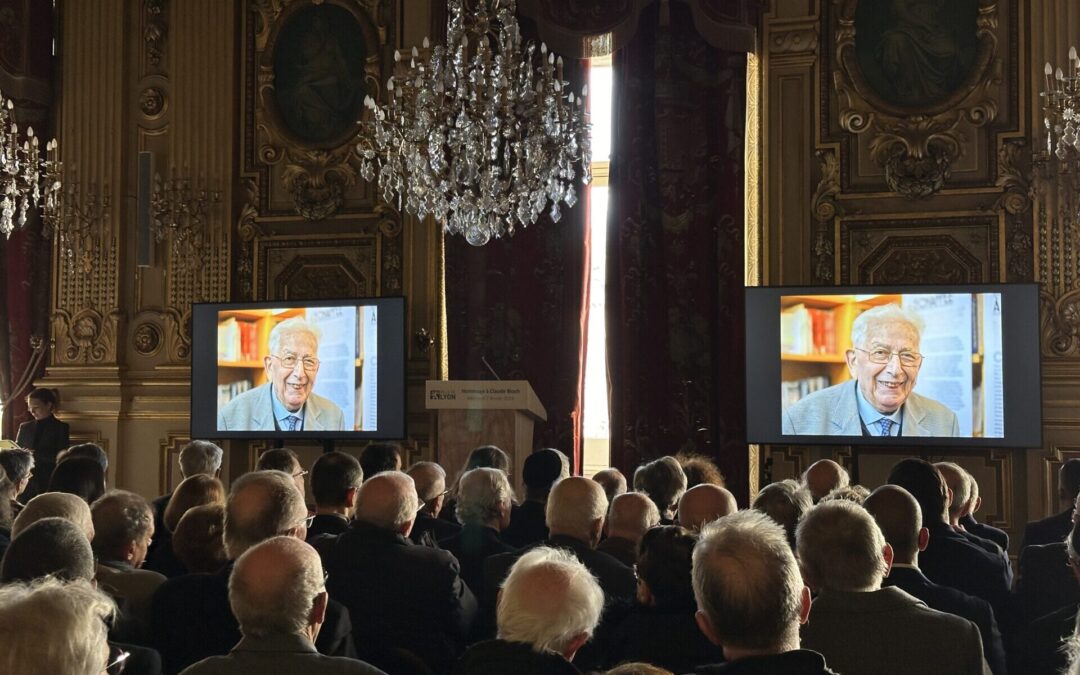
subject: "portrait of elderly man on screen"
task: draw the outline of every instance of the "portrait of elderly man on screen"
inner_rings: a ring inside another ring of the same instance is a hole
[[[956,413],[939,402],[913,392],[924,357],[919,352],[923,321],[918,315],[895,304],[868,309],[856,318],[852,326],[852,348],[846,351],[846,363],[853,379],[810,394],[789,407],[783,414],[782,433],[786,435],[850,436],[891,436],[954,437],[960,434]]]
[[[345,429],[344,413],[336,403],[312,392],[320,365],[318,354],[319,334],[316,328],[298,316],[275,324],[269,335],[269,354],[263,358],[263,362],[268,382],[239,395],[220,408],[218,415],[218,431],[336,431]]]

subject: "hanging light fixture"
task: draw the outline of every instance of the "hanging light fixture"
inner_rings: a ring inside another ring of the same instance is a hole
[[[39,149],[39,140],[30,126],[26,131],[26,138],[20,143],[18,126],[14,119],[14,103],[0,92],[0,235],[7,237],[15,229],[25,226],[30,209],[36,205],[45,206],[47,212],[51,212],[58,198],[60,185],[58,176],[57,145],[54,139],[47,144],[47,158],[42,160]],[[45,203],[40,202],[44,195]]]
[[[364,103],[371,110],[356,148],[361,160],[361,175],[368,181],[376,180],[384,199],[421,218],[431,215],[451,234],[462,234],[471,245],[479,246],[537,221],[545,210],[556,223],[561,217],[561,204],[571,207],[577,202],[576,165],[580,165],[581,183],[589,183],[590,146],[584,101],[587,87],[577,97],[563,78],[563,62],[545,47],[522,41],[515,14],[515,0],[448,0],[447,44],[431,47],[425,37],[426,61],[414,46],[405,76],[388,78],[384,104],[367,97]]]

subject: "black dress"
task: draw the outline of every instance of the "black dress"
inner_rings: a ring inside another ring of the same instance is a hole
[[[56,457],[59,452],[70,446],[69,424],[58,420],[53,414],[40,420],[34,420],[21,424],[17,434],[16,443],[21,447],[33,450],[35,465],[32,479],[22,496],[24,503],[38,494],[47,491],[48,483],[56,463]]]

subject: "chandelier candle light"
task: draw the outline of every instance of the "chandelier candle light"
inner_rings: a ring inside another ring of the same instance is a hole
[[[447,45],[423,46],[431,55],[425,62],[414,46],[406,75],[387,80],[385,104],[365,97],[370,119],[364,122],[356,150],[361,160],[361,174],[368,182],[376,179],[384,200],[420,218],[431,215],[451,234],[463,234],[469,243],[478,247],[536,221],[546,209],[553,222],[561,219],[560,202],[571,208],[577,201],[575,164],[580,164],[582,184],[590,182],[590,146],[584,99],[587,87],[576,97],[563,77],[563,60],[547,50],[546,44],[523,43],[515,15],[515,0],[448,0]]]
[[[60,185],[58,174],[57,145],[55,139],[47,143],[47,158],[43,160],[39,151],[39,141],[31,126],[27,128],[25,141],[19,142],[19,128],[14,119],[14,103],[0,94],[0,234],[6,237],[15,229],[26,225],[28,213],[33,205],[41,205],[41,199],[44,194],[46,214],[51,213],[55,209],[58,198]],[[47,176],[43,186],[41,177],[44,172]]]

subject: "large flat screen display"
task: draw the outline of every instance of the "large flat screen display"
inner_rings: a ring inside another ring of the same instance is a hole
[[[405,436],[404,298],[368,298],[358,299],[220,304],[196,304],[193,309],[192,334],[192,436],[200,438],[251,438],[255,437],[397,439]]]
[[[747,379],[748,441],[778,444],[867,444],[1041,447],[1041,403],[1038,294],[1035,284],[998,284],[994,285],[877,287],[780,287],[747,289]]]

